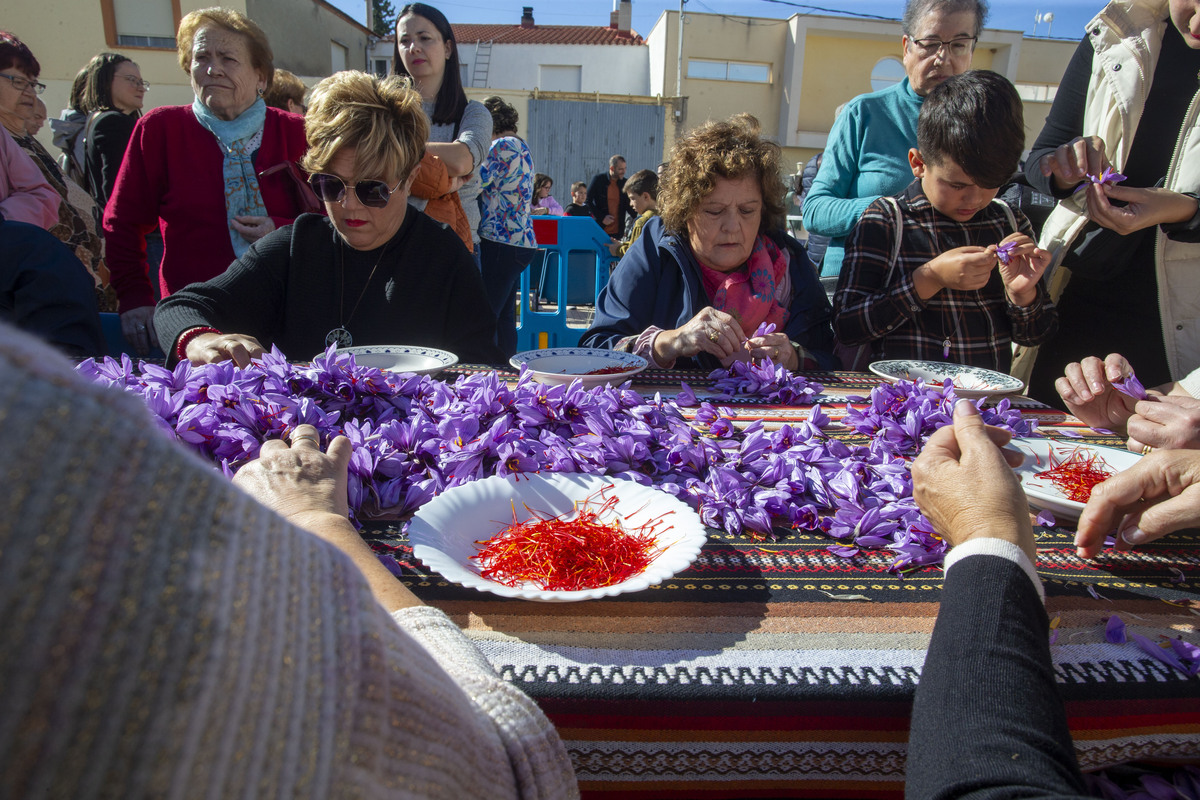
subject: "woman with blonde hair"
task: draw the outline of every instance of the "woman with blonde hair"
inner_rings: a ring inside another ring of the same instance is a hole
[[[187,285],[219,275],[254,242],[290,222],[304,210],[307,198],[283,167],[304,155],[305,145],[302,119],[266,106],[261,97],[270,86],[274,75],[273,54],[264,31],[243,13],[223,8],[207,8],[188,13],[181,22],[176,36],[178,64],[190,77],[195,99],[190,106],[164,106],[147,113],[136,124],[103,219],[112,281],[119,299],[123,334],[139,354],[145,354],[156,337],[153,328],[155,296],[150,280],[145,235],[161,228],[164,248],[159,276],[161,295],[165,297]]]
[[[291,225],[271,233],[217,277],[166,297],[156,310],[155,323],[164,352],[200,364],[232,359],[241,367],[273,345],[293,358],[306,359],[332,345],[406,344],[445,348],[469,361],[491,363],[500,361],[494,344],[495,319],[487,303],[479,273],[452,233],[408,205],[408,192],[429,131],[419,95],[402,79],[376,77],[348,70],[324,79],[312,91],[305,121],[308,150],[302,162],[314,191],[323,201],[328,217],[305,213]]]
[[[662,224],[651,218],[642,236],[623,257],[599,299],[593,326],[581,337],[580,345],[635,352],[662,368],[711,368],[741,360],[767,358],[791,370],[834,368],[830,304],[809,264],[802,245],[783,232],[785,215],[778,146],[760,137],[758,121],[744,113],[725,121],[709,122],[677,141],[658,194]],[[772,333],[757,334],[763,324],[775,325]]]

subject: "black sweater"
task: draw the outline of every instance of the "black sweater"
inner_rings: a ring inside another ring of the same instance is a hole
[[[172,353],[177,337],[190,327],[205,326],[253,336],[265,347],[276,346],[291,359],[306,360],[324,351],[326,334],[341,325],[351,332],[356,346],[389,344],[433,347],[450,350],[466,363],[500,363],[504,360],[495,345],[495,320],[484,293],[481,276],[459,238],[447,228],[409,206],[404,223],[385,247],[360,252],[344,244],[327,218],[309,213],[258,241],[221,275],[209,281],[190,285],[161,301],[153,318],[163,350]],[[377,262],[379,266],[368,286],[367,280]]]

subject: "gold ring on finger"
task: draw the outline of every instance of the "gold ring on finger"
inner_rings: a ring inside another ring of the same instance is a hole
[[[720,336],[719,332],[714,329],[709,331],[708,336],[711,342],[716,342],[719,340]]]
[[[1155,449],[1151,446],[1147,444],[1142,446],[1141,454],[1144,456],[1149,454]]]
[[[291,436],[290,439],[293,445],[300,441],[304,441],[305,440],[310,441],[319,446],[319,439],[313,436]]]

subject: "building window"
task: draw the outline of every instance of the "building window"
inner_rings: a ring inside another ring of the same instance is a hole
[[[373,74],[381,78],[388,76],[391,70],[390,59],[380,58],[376,58],[372,60],[373,66]]]
[[[887,57],[879,61],[875,66],[870,75],[870,83],[872,91],[880,91],[901,82],[906,76],[902,62],[894,57]]]
[[[331,73],[336,73],[347,69],[348,58],[349,54],[346,46],[336,41],[331,41]]]
[[[769,64],[719,61],[700,59],[688,59],[688,78],[711,80],[723,80],[739,82],[770,83],[771,79],[771,70]]]
[[[461,61],[459,65],[460,75],[460,80],[463,87],[471,87],[471,78],[469,70],[469,64]]]
[[[582,69],[581,65],[544,65],[539,65],[538,88],[544,91],[581,92],[581,79]]]
[[[1052,103],[1055,99],[1058,87],[1054,85],[1020,83],[1016,83],[1015,86],[1022,101],[1029,102],[1035,102]]]
[[[106,40],[108,46],[166,49],[174,50],[176,46],[175,33],[181,18],[179,0],[100,0]]]

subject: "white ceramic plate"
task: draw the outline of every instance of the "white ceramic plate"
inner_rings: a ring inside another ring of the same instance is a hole
[[[408,533],[416,559],[454,583],[506,597],[551,602],[580,601],[639,591],[666,580],[693,563],[706,539],[706,531],[697,514],[676,498],[654,488],[629,481],[581,474],[548,473],[495,476],[451,488],[422,507],[410,522]],[[631,515],[631,527],[665,513],[670,525],[659,526],[658,541],[664,549],[642,573],[620,583],[594,589],[574,591],[547,591],[530,582],[513,588],[482,577],[474,558],[479,548],[477,542],[490,539],[512,523],[515,508],[519,522],[532,517],[531,508],[544,517],[563,514],[574,509],[575,502],[589,497],[605,486],[613,486],[606,496],[618,498],[613,511],[619,520]]]
[[[635,354],[595,348],[550,348],[519,353],[510,359],[510,364],[519,370],[523,365],[532,373],[535,380],[548,384],[565,384],[577,379],[586,387],[620,383],[645,369],[648,363],[646,359]],[[596,370],[606,369],[620,367],[620,372],[604,374],[589,374]]]
[[[408,373],[434,375],[458,362],[458,358],[455,354],[439,349],[424,347],[396,345],[378,345],[342,348],[337,352],[353,355],[357,364],[398,373]]]
[[[958,397],[973,398],[1022,392],[1024,388],[1023,382],[1013,376],[981,368],[951,363],[915,360],[888,360],[871,363],[869,367],[871,372],[891,382],[903,380],[924,380],[926,384],[942,385],[947,378],[952,379]]]
[[[1038,474],[1067,459],[1077,450],[1087,451],[1101,459],[1105,468],[1114,473],[1121,472],[1136,463],[1142,456],[1127,450],[1068,441],[1043,438],[1015,438],[1011,444],[1026,454],[1026,461],[1021,467],[1014,469],[1029,502],[1034,508],[1050,510],[1059,520],[1077,521],[1085,504],[1070,500],[1047,478],[1039,477]]]

